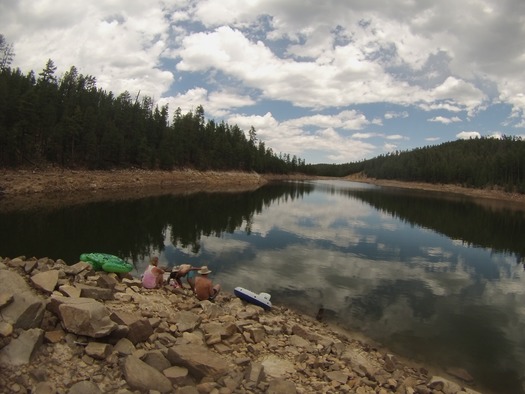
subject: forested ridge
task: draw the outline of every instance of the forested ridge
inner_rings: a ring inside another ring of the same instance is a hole
[[[200,170],[226,170],[255,171],[261,173],[281,173],[300,172],[305,165],[304,161],[288,154],[276,154],[257,138],[256,131],[253,127],[246,133],[237,126],[205,119],[202,105],[183,115],[178,107],[170,120],[167,106],[158,107],[150,97],[131,96],[129,92],[123,92],[117,96],[96,86],[96,77],[83,75],[73,66],[59,78],[56,74],[56,66],[50,59],[38,76],[32,71],[24,75],[21,70],[9,67],[13,52],[10,57],[3,56],[0,73],[0,166],[15,167],[29,164],[37,166],[50,164],[71,168],[104,169],[137,167],[147,169],[161,169],[192,168]]]
[[[417,182],[422,182],[446,184],[458,184],[466,187],[477,188],[500,188],[509,192],[525,193],[525,141],[520,138],[504,136],[500,138],[479,138],[453,141],[434,146],[429,146],[408,151],[391,153],[358,162],[338,165],[321,164],[312,166],[311,171],[322,175],[341,177],[359,173],[364,176],[372,178]]]
[[[461,185],[476,188],[500,188],[506,191],[525,193],[525,141],[518,137],[486,138],[453,141],[402,152],[396,152],[357,162],[342,164],[307,164],[300,158],[284,153],[277,154],[258,139],[254,127],[245,132],[237,126],[205,119],[202,105],[184,115],[178,107],[170,120],[167,106],[156,106],[150,97],[137,95],[133,98],[128,91],[117,96],[98,87],[94,76],[80,74],[74,66],[58,78],[54,62],[49,60],[41,72],[22,73],[20,69],[10,67],[14,54],[12,48],[0,33],[0,167],[40,166],[51,165],[69,168],[102,169],[124,168],[163,169],[192,168],[200,170],[231,170],[286,174],[299,173],[322,176],[342,177],[357,174],[372,178]]]

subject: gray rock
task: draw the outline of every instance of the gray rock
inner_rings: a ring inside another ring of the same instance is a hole
[[[35,394],[54,394],[56,393],[56,389],[55,385],[51,382],[44,381],[37,384],[33,392]]]
[[[0,363],[3,363],[16,366],[21,365],[28,364],[31,360],[37,350],[43,342],[44,335],[44,331],[38,328],[34,328],[22,332],[19,337],[13,340],[6,346],[0,350]]]
[[[63,324],[66,331],[94,338],[98,338],[106,336],[117,328],[117,324],[111,320],[109,312],[103,304],[95,300],[87,298],[71,298],[59,296],[53,296],[50,300],[48,308],[51,312],[56,311]]]
[[[81,292],[79,288],[75,286],[67,285],[62,285],[60,286],[59,287],[59,291],[65,296],[70,297],[77,298],[81,296]]]
[[[326,377],[331,381],[335,381],[344,384],[348,381],[348,375],[340,371],[330,371],[325,373]]]
[[[27,329],[40,327],[44,316],[45,306],[43,298],[36,296],[27,283],[19,274],[8,270],[0,270],[0,282],[2,285],[4,294],[8,294],[8,298],[12,297],[12,301],[3,307],[1,310],[0,320],[11,324],[14,328]]]
[[[312,349],[313,347],[310,342],[297,335],[292,335],[290,338],[290,344],[294,346],[299,347],[306,349]]]
[[[427,386],[433,389],[441,391],[446,394],[456,394],[462,390],[461,386],[456,383],[444,378],[440,376],[432,376]]]
[[[89,342],[85,350],[86,354],[95,359],[102,360],[106,359],[111,353],[113,348],[110,344],[103,343],[97,342]]]
[[[126,338],[121,338],[116,344],[114,348],[120,355],[130,355],[134,353],[136,349],[134,345],[130,340]]]
[[[38,263],[36,260],[32,260],[30,261],[26,261],[26,263],[24,267],[24,271],[27,273],[31,273],[34,270]]]
[[[13,302],[14,298],[12,293],[0,292],[0,309],[1,309],[6,306]]]
[[[145,392],[152,390],[158,391],[162,393],[170,393],[173,389],[172,384],[169,379],[157,370],[134,356],[129,356],[125,359],[123,370],[126,381],[132,389],[139,390]]]
[[[450,368],[446,368],[446,372],[452,376],[462,380],[463,381],[468,383],[472,383],[474,380],[471,374],[466,370],[462,368],[458,368],[448,367]]]
[[[171,364],[186,367],[190,372],[190,374],[199,380],[205,376],[218,377],[227,373],[231,368],[229,361],[222,358],[207,348],[202,346],[190,344],[182,344],[180,345],[176,345],[168,349],[167,357]]]
[[[111,320],[121,325],[125,325],[128,327],[129,331],[126,337],[134,344],[145,341],[153,334],[153,329],[148,319],[136,314],[123,312],[118,311],[111,314]]]
[[[341,356],[341,360],[349,362],[351,367],[356,370],[363,370],[367,373],[373,375],[379,368],[378,364],[373,362],[355,349],[348,346]]]
[[[174,315],[177,326],[178,331],[183,332],[189,331],[193,331],[197,327],[198,327],[201,322],[202,318],[194,313],[187,311],[182,311]]]
[[[26,263],[25,260],[25,256],[20,256],[7,261],[7,266],[12,267],[17,267],[24,268]]]
[[[95,286],[85,285],[76,285],[80,290],[81,297],[91,298],[98,300],[111,300],[114,298],[112,289],[99,287]]]
[[[296,394],[297,392],[296,388],[293,382],[279,379],[280,380],[275,380],[271,381],[268,388],[266,392],[266,394]]]
[[[246,370],[245,375],[245,379],[254,384],[254,385],[258,385],[261,381],[265,379],[264,368],[262,364],[258,363],[254,363],[252,362]]]
[[[151,366],[161,372],[166,369],[171,367],[171,365],[167,358],[160,351],[156,350],[152,351],[146,353],[142,360],[147,364]]]
[[[109,289],[113,291],[119,282],[118,281],[115,277],[110,275],[111,274],[104,273],[106,274],[101,274],[97,280],[97,286],[102,287],[100,288],[105,288]]]
[[[261,364],[264,368],[265,374],[270,377],[277,379],[284,378],[288,374],[292,374],[296,371],[293,363],[283,358],[281,358],[275,355],[270,355],[263,358]]]
[[[385,361],[384,368],[387,372],[388,372],[392,373],[396,368],[397,361],[394,355],[390,354],[386,354],[384,358],[384,363]]]
[[[299,336],[308,341],[318,341],[322,339],[323,338],[319,335],[310,331],[303,326],[296,324],[292,327],[292,333]]]
[[[178,386],[180,386],[185,385],[185,384],[188,379],[188,372],[189,372],[186,368],[177,366],[173,366],[167,368],[162,371],[165,376],[174,384]]]
[[[175,392],[175,394],[200,394],[199,390],[194,386],[185,386],[178,388]]]
[[[90,271],[92,270],[92,266],[88,263],[84,262],[79,262],[75,264],[70,266],[66,266],[63,268],[65,273],[69,275],[77,275],[81,273],[83,271]]]
[[[0,337],[7,337],[11,335],[13,331],[13,327],[10,323],[4,322],[0,322]]]
[[[59,279],[59,274],[58,270],[48,270],[50,271],[42,272],[38,273],[31,277],[31,281],[36,288],[41,290],[49,294],[50,294],[54,291]]]
[[[68,394],[102,394],[102,392],[98,386],[93,382],[89,381],[83,381],[75,383],[70,389],[69,388]]]

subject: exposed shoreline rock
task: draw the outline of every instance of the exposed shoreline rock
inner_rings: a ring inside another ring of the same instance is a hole
[[[69,266],[60,260],[17,258],[0,260],[0,337],[0,385],[6,393],[167,393],[209,393],[218,394],[241,393],[354,393],[453,394],[478,392],[451,377],[433,375],[423,368],[409,365],[395,356],[359,340],[352,339],[322,323],[298,314],[284,307],[274,306],[270,312],[246,303],[230,294],[221,294],[215,303],[198,301],[188,289],[173,289],[169,286],[154,290],[143,289],[139,280],[128,276],[94,272],[90,265],[82,262]]]
[[[98,201],[134,199],[165,194],[186,194],[198,192],[238,192],[254,190],[271,181],[287,179],[313,179],[302,175],[262,175],[252,172],[223,171],[225,172],[186,170],[163,171],[159,170],[154,171],[137,169],[98,171],[74,170],[50,168],[33,170],[25,169],[0,169],[0,211],[13,211],[44,207],[48,208],[87,203]]]
[[[416,182],[407,182],[367,178],[359,174],[353,175],[343,178],[331,178],[310,176],[302,174],[281,175],[277,174],[259,174],[254,172],[226,171],[201,171],[186,169],[169,171],[133,169],[100,171],[78,170],[51,167],[35,169],[12,169],[0,168],[0,211],[24,210],[34,207],[48,207],[69,205],[111,199],[117,200],[159,195],[168,193],[181,194],[203,191],[226,192],[234,192],[254,190],[269,182],[283,180],[333,179],[368,183],[380,186],[444,193],[471,197],[476,202],[494,209],[510,209],[525,210],[525,194],[509,193],[495,189],[476,189],[448,184],[435,184]]]

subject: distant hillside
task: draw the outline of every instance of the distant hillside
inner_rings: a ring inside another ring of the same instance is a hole
[[[482,138],[449,142],[434,146],[424,147],[409,151],[392,153],[359,162],[337,165],[320,164],[311,166],[310,170],[317,175],[341,177],[359,173],[371,178],[434,183],[455,184],[473,188],[499,188],[509,192],[525,193],[525,141],[515,137],[504,137],[500,139],[490,138]]]

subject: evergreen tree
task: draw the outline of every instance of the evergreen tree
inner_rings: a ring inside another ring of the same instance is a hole
[[[0,70],[4,70],[8,68],[11,64],[14,58],[14,56],[13,45],[8,43],[4,36],[0,33]]]

